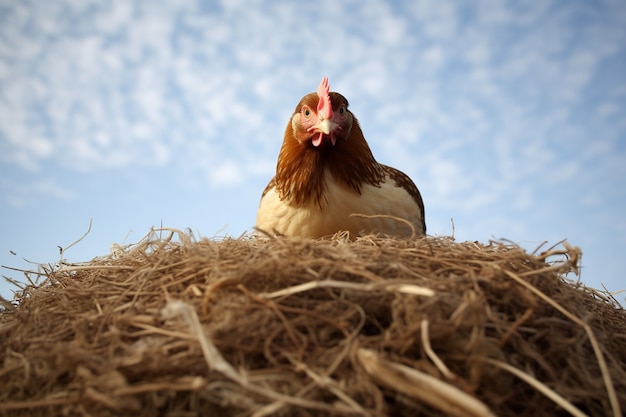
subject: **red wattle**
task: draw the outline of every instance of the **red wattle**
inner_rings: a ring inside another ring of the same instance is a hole
[[[314,136],[313,135],[312,142],[313,146],[317,147],[321,145],[323,138],[323,134],[321,131],[320,133]]]

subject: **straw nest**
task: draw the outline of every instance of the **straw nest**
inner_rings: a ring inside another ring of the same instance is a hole
[[[195,239],[192,235],[168,229],[154,232],[135,245],[115,248],[110,255],[79,264],[60,263],[43,268],[43,283],[28,286],[0,310],[0,415],[63,416],[260,416],[273,415],[296,416],[542,416],[565,415],[619,416],[626,405],[626,313],[610,295],[567,280],[566,274],[576,270],[581,251],[565,243],[541,253],[531,253],[507,242],[459,243],[446,237],[403,240],[369,236],[352,241],[341,235],[325,240],[230,238],[221,240]]]

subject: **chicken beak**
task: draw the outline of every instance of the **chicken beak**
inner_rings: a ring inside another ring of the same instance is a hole
[[[308,129],[308,132],[315,132],[319,133],[312,138],[312,144],[316,147],[320,146],[322,142],[324,136],[329,137],[333,146],[335,145],[336,141],[334,134],[334,131],[340,127],[329,119],[320,118],[322,119],[319,122]]]
[[[312,127],[316,130],[325,134],[325,135],[329,135],[332,130],[333,130],[334,126],[334,124],[328,119],[322,119],[321,121],[314,126]]]

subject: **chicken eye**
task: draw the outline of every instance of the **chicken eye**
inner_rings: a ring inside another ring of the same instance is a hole
[[[344,106],[341,106],[339,110],[339,114],[342,115],[344,114],[346,109],[345,108]]]
[[[311,110],[307,107],[305,107],[302,112],[303,114],[306,118],[310,117],[311,113]]]

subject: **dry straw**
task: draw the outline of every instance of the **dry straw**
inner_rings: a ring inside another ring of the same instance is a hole
[[[139,416],[420,416],[620,416],[626,405],[626,313],[610,295],[567,280],[568,274],[577,271],[581,251],[565,243],[541,253],[530,253],[508,242],[458,243],[450,238],[393,239],[370,236],[351,241],[344,234],[325,240],[239,238],[218,240],[200,239],[176,230],[160,229],[133,245],[113,248],[112,254],[79,264],[61,262],[37,272],[24,271],[32,283],[18,293],[15,302],[0,305],[0,415]]]

